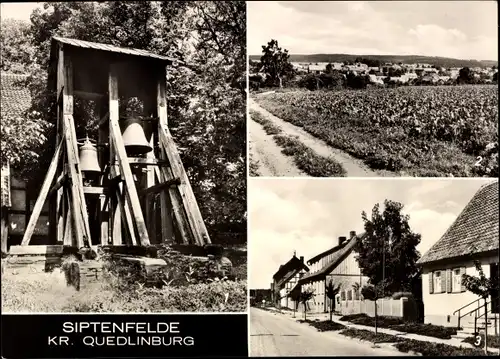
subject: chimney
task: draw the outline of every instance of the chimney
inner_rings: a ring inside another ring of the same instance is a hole
[[[341,245],[348,239],[344,236],[340,237],[339,238],[339,245]]]
[[[356,236],[356,231],[350,231],[349,238],[351,239]]]
[[[304,256],[300,256],[300,259],[301,263],[304,263]]]

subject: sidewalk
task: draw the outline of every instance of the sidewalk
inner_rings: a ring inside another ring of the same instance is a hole
[[[386,328],[377,328],[377,333],[383,333],[400,337],[410,339],[428,342],[445,344],[457,347],[478,349],[471,344],[463,342],[459,338],[443,339],[410,333],[406,333]],[[333,321],[344,325],[349,328],[364,330],[375,331],[374,327],[355,324],[340,320],[341,316],[333,314],[332,317]],[[312,320],[318,320],[320,321],[329,320],[331,314],[327,313],[307,313],[307,319]],[[295,319],[293,316],[293,312],[283,311],[281,313],[295,320],[303,319],[303,312],[295,312]],[[487,349],[491,352],[500,354],[500,350],[495,348]],[[273,309],[277,312],[279,310]]]

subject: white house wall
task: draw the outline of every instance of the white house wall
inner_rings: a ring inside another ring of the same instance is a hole
[[[424,307],[425,323],[429,323],[437,325],[454,326],[458,325],[458,316],[453,314],[454,311],[478,299],[478,296],[468,291],[453,293],[430,293],[430,272],[439,270],[445,273],[447,269],[453,269],[461,267],[465,267],[465,274],[477,276],[478,274],[472,261],[458,263],[451,263],[439,265],[424,266],[422,277],[422,286]],[[480,260],[481,266],[486,277],[490,278],[490,263],[498,262],[498,257],[492,256]],[[473,304],[461,313],[464,314],[474,308]],[[461,321],[467,320],[469,318],[462,318]]]

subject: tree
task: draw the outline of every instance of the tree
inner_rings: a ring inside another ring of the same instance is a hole
[[[497,81],[498,83],[498,71],[494,73],[492,79],[492,81],[496,83]]]
[[[475,294],[481,298],[484,302],[484,317],[485,323],[487,323],[488,319],[488,311],[487,307],[488,303],[488,297],[498,295],[499,285],[498,281],[494,281],[490,278],[487,278],[485,275],[479,260],[475,259],[473,261],[476,271],[478,272],[478,276],[473,276],[466,274],[462,274],[462,280],[463,284],[467,290]],[[488,353],[487,348],[488,348],[487,339],[488,334],[487,331],[487,324],[485,324],[485,348],[485,352]],[[474,246],[472,249],[472,256],[477,253],[477,249]]]
[[[307,304],[314,296],[314,289],[311,287],[306,287],[300,294],[300,303],[302,303],[304,308],[304,320],[307,320],[306,314],[307,312]]]
[[[330,74],[333,73],[333,69],[334,71],[332,64],[330,63],[329,62],[326,66],[325,70],[326,74]]]
[[[54,131],[50,129],[56,117],[56,94],[46,89],[51,37],[55,35],[142,49],[176,58],[190,65],[169,67],[167,83],[167,100],[170,130],[178,146],[181,157],[212,239],[216,243],[222,240],[218,234],[222,232],[230,233],[228,241],[245,240],[246,226],[246,45],[246,32],[245,3],[228,1],[214,2],[171,1],[167,2],[63,2],[45,3],[42,9],[37,9],[32,13],[29,34],[30,46],[33,51],[32,62],[25,67],[30,75],[26,83],[32,94],[32,120],[39,124],[46,123],[45,143],[36,164],[28,167],[24,177],[31,180],[46,175],[37,169],[47,168],[54,151]],[[75,100],[75,118],[82,119],[77,124],[77,136],[97,122],[92,103]]]
[[[381,214],[379,203],[374,205],[370,219],[363,210],[362,217],[364,223],[365,235],[355,244],[356,257],[363,275],[369,278],[370,284],[381,286],[385,293],[389,294],[399,291],[407,291],[411,289],[411,281],[416,279],[418,270],[416,263],[421,256],[415,247],[420,243],[421,235],[413,232],[409,224],[409,216],[401,214],[404,207],[401,203],[385,199],[383,212]]]
[[[474,83],[474,79],[473,74],[469,67],[465,67],[460,69],[458,79],[457,78],[458,83],[467,84],[469,84]]]
[[[14,73],[24,73],[25,67],[28,64],[32,61],[33,54],[33,50],[30,44],[30,24],[25,21],[6,18],[8,19],[2,19],[1,23],[0,42],[2,50],[1,63],[1,67],[2,71],[8,71]]]
[[[333,283],[333,280],[330,279],[330,280],[326,286],[325,291],[325,292],[327,296],[331,301],[330,310],[330,321],[332,321],[333,312],[335,305],[335,297],[340,291],[341,285],[339,284],[336,288]]]
[[[378,317],[377,300],[384,297],[383,291],[384,293],[383,289],[379,286],[370,285],[366,285],[361,288],[361,294],[363,298],[363,300],[369,300],[374,301],[375,307],[375,335],[377,335],[378,325],[377,327]]]
[[[266,46],[262,46],[262,50],[263,54],[260,61],[264,72],[267,74],[274,83],[278,83],[279,87],[281,88],[283,84],[283,77],[291,73],[293,68],[289,61],[289,57],[288,50],[280,48],[277,40],[272,39]]]

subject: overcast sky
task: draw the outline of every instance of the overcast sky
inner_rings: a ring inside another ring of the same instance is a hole
[[[498,44],[497,1],[491,1],[308,1],[264,1],[260,2],[250,1],[247,5],[248,16],[247,29],[248,47],[250,55],[261,55],[263,46],[272,39],[278,40],[279,44],[293,54],[310,54],[327,53],[416,55],[439,56],[465,59],[498,60]]]
[[[250,179],[249,184],[249,278],[250,288],[269,288],[272,277],[279,267],[291,258],[295,250],[298,257],[304,256],[306,261],[318,254],[336,245],[339,236],[348,236],[351,230],[362,233],[364,229],[361,213],[364,209],[369,215],[374,205],[388,199],[400,202],[405,205],[404,212],[410,216],[410,225],[413,231],[422,235],[422,240],[417,249],[423,254],[443,235],[481,185],[492,182],[491,179],[355,179],[297,179],[292,180],[282,179]]]
[[[29,2],[25,3],[1,3],[0,14],[2,19],[10,18],[22,20],[29,21],[31,13],[36,7],[42,7],[43,3],[37,2],[39,3],[33,2]]]

